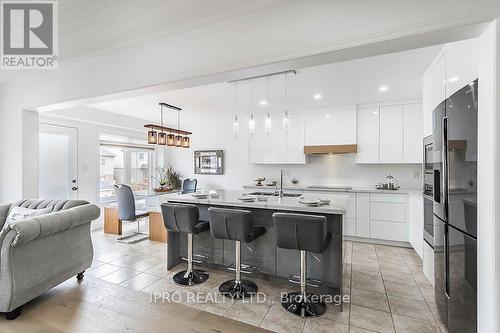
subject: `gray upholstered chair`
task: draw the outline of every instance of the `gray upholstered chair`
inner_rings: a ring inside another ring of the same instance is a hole
[[[0,312],[4,312],[7,319],[14,319],[20,314],[23,305],[73,276],[77,276],[79,282],[83,277],[83,272],[91,266],[93,258],[93,250],[90,231],[91,222],[100,216],[100,210],[97,206],[81,200],[23,200],[14,203],[0,206],[0,281]],[[51,208],[50,213],[11,223],[3,227],[11,209],[16,206],[34,209],[40,209]]]
[[[197,186],[197,180],[195,179],[185,179],[183,182],[182,187],[181,194],[192,193],[196,192]]]
[[[219,287],[219,292],[223,295],[230,298],[240,299],[251,296],[257,292],[258,287],[253,281],[241,279],[241,242],[249,243],[266,233],[265,227],[253,227],[253,216],[251,211],[210,207],[209,212],[210,231],[214,239],[221,239],[232,240],[236,242],[235,256],[236,260],[235,267],[236,274],[235,279],[229,280],[223,283]]]
[[[273,218],[276,231],[276,243],[279,248],[300,250],[300,260],[301,264],[300,271],[300,291],[286,294],[282,296],[281,304],[290,313],[303,317],[309,317],[322,315],[326,310],[326,305],[316,295],[306,294],[307,274],[307,262],[306,258],[307,252],[322,253],[326,250],[330,242],[331,236],[327,230],[327,221],[325,216],[288,213],[274,213]]]
[[[205,221],[200,221],[198,207],[194,205],[173,203],[168,203],[168,202],[161,205],[165,228],[170,232],[181,232],[187,234],[188,251],[187,263],[188,261],[188,269],[175,274],[172,279],[175,284],[186,286],[191,286],[203,283],[209,278],[209,274],[206,272],[201,270],[193,269],[193,234],[197,234],[209,230],[209,223]]]
[[[123,184],[115,184],[114,187],[117,198],[118,212],[119,216],[119,220],[123,222],[137,222],[137,231],[133,233],[117,238],[117,240],[121,242],[132,243],[136,243],[143,240],[148,238],[148,234],[140,232],[140,220],[149,216],[149,212],[136,210],[135,199],[133,192],[130,186]],[[132,238],[139,235],[144,235],[142,237]],[[129,241],[128,240],[133,238],[133,240]]]

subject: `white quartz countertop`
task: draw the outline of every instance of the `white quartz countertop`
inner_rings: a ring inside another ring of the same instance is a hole
[[[374,187],[366,186],[323,185],[287,185],[283,187],[283,191],[306,192],[321,192],[344,193],[376,193],[399,194],[408,194],[422,192],[419,188],[414,190],[410,189],[386,190],[379,190]],[[242,187],[247,190],[264,191],[272,191],[276,190],[279,186],[265,186],[267,185],[258,186],[254,184],[247,184]]]
[[[209,195],[207,199],[200,199],[196,198],[191,194],[170,194],[162,196],[163,201],[172,201],[184,203],[203,204],[218,206],[230,206],[246,208],[255,208],[304,212],[332,214],[344,214],[347,208],[349,197],[348,195],[339,193],[317,194],[306,194],[303,196],[307,198],[324,199],[330,199],[330,205],[323,205],[316,207],[307,206],[299,202],[297,197],[284,197],[268,196],[266,201],[258,201],[256,196],[254,202],[247,202],[237,199],[242,196],[242,191],[226,191],[222,190],[216,192],[221,196],[218,198],[213,198]]]

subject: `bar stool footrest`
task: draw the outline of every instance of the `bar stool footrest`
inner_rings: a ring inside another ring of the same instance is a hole
[[[240,272],[246,274],[250,274],[259,272],[260,270],[258,267],[241,263],[240,268]],[[236,271],[236,265],[237,264],[233,263],[226,268],[230,271]]]
[[[322,282],[323,281],[311,278],[307,278],[307,280],[306,285],[308,286],[317,288],[321,286]],[[295,284],[300,284],[300,276],[296,275],[293,275],[289,277],[288,281]]]
[[[202,264],[208,261],[209,259],[209,257],[197,254],[193,254],[193,257],[192,262],[198,264]],[[186,262],[188,262],[188,258],[186,257],[182,257],[180,258]]]

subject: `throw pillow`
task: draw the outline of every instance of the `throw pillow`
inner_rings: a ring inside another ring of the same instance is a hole
[[[17,206],[12,208],[7,217],[4,225],[3,228],[6,228],[6,226],[14,222],[29,219],[33,217],[42,215],[50,213],[52,211],[52,207],[48,207],[43,209],[31,209]]]

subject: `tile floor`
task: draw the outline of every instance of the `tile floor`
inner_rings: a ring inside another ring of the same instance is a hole
[[[183,304],[277,332],[354,332],[358,333],[375,332],[446,332],[439,320],[432,287],[422,272],[422,261],[412,249],[345,241],[344,247],[344,293],[349,294],[351,299],[350,304],[345,304],[343,313],[336,305],[329,305],[325,314],[317,318],[304,319],[289,315],[278,302],[280,292],[284,291],[297,290],[297,286],[288,284],[279,285],[275,282],[261,281],[252,277],[268,300],[264,303],[256,302],[230,301],[218,296],[217,288],[220,283],[233,277],[233,273],[224,271],[209,271],[211,279],[199,286],[186,288],[174,285],[171,281],[172,274],[184,268],[180,266],[172,271],[166,271],[166,244],[147,241],[132,245],[117,243],[114,236],[103,234],[102,230],[93,231],[95,258],[92,268],[87,271],[88,275],[135,290],[146,292],[172,292],[177,291]],[[190,291],[202,292],[207,296],[205,303],[187,296]]]

